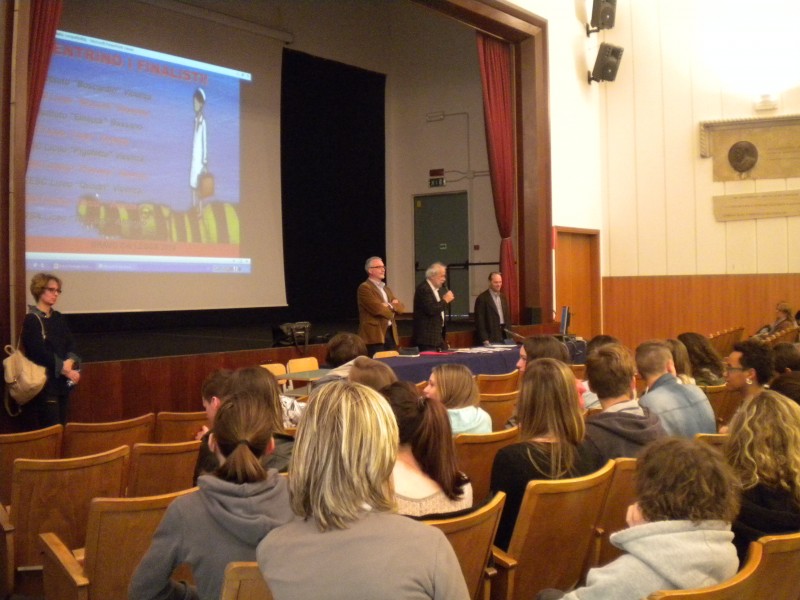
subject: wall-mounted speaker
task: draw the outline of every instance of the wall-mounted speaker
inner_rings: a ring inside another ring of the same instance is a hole
[[[615,21],[616,8],[617,0],[593,0],[591,22],[591,26],[599,30],[610,29],[614,27]]]
[[[604,42],[600,45],[593,70],[589,73],[588,78],[589,84],[593,81],[614,81],[618,71],[624,49]]]

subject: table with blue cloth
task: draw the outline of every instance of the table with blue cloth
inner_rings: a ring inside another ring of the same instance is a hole
[[[463,352],[428,354],[411,357],[402,357],[402,356],[379,359],[393,369],[399,380],[414,382],[427,381],[434,366],[447,363],[462,364],[468,367],[475,374],[504,374],[515,370],[519,357],[519,349],[515,347],[496,351],[475,353]]]

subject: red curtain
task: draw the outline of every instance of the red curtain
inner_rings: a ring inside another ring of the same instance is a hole
[[[513,323],[519,323],[519,289],[512,237],[515,202],[515,174],[514,127],[512,85],[511,46],[478,31],[477,42],[482,82],[485,124],[491,184],[497,223],[501,238],[500,253],[500,269],[503,274],[503,287],[509,300]]]
[[[30,156],[35,128],[55,39],[56,32],[61,16],[63,8],[63,0],[31,0],[30,5],[29,75],[28,86],[27,144],[26,149],[26,162]]]

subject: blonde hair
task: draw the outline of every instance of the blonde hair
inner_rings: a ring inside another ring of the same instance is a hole
[[[580,411],[575,377],[570,367],[562,362],[551,358],[541,358],[533,361],[528,364],[522,381],[517,408],[522,440],[546,436],[554,438],[554,443],[541,444],[549,450],[550,460],[550,476],[555,479],[569,474],[575,463],[578,445],[582,442],[585,432],[584,421]]]
[[[454,409],[478,405],[480,400],[480,393],[471,371],[466,366],[459,364],[443,364],[433,367],[432,372],[436,378],[436,383],[442,403],[449,409]]]
[[[796,506],[800,507],[800,406],[779,393],[769,390],[764,390],[741,406],[730,423],[729,437],[725,445],[725,454],[729,462],[742,480],[743,489],[750,489],[760,484],[787,492],[793,499]]]
[[[292,509],[298,515],[306,519],[313,517],[321,531],[346,528],[348,522],[356,521],[366,507],[379,511],[390,511],[395,506],[390,478],[395,463],[398,444],[398,429],[394,415],[387,401],[376,391],[363,385],[345,381],[335,381],[316,389],[312,394],[299,426],[289,470],[289,485]]]

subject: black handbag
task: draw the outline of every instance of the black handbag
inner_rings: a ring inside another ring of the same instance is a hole
[[[306,351],[311,337],[311,323],[307,321],[300,321],[298,322],[289,322],[281,324],[273,328],[274,346],[295,346],[304,355]]]

